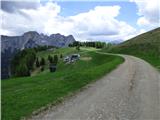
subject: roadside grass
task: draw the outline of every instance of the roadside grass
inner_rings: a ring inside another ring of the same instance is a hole
[[[155,67],[160,70],[160,27],[159,27],[155,29],[142,34],[128,40],[124,42],[117,45],[115,45],[107,49],[108,48],[101,50],[104,52],[116,53],[132,55],[143,59],[145,60]]]
[[[160,70],[160,53],[159,49],[160,50],[157,46],[158,45],[151,43],[153,44],[137,44],[125,46],[120,46],[114,47],[108,50],[101,50],[104,52],[116,53],[125,54],[132,55],[140,58],[143,59],[148,62],[159,70]]]
[[[125,60],[124,59],[118,56],[106,55],[93,52],[80,52],[81,56],[84,57],[92,57],[92,59],[88,61],[86,61],[80,60],[70,65],[65,64],[61,61],[58,65],[58,69],[55,73],[51,73],[48,71],[44,72],[44,73],[29,77],[14,78],[2,81],[2,120],[18,120],[22,118],[23,117],[29,116],[35,111],[51,103],[55,103],[57,102],[62,98],[70,94],[71,93],[73,93],[83,87],[87,84],[92,82],[98,79],[107,73],[114,69],[121,63]],[[59,48],[59,51],[69,53],[75,52],[74,51],[74,49],[70,48],[65,48],[61,51]],[[40,54],[41,55],[46,55],[45,52]]]

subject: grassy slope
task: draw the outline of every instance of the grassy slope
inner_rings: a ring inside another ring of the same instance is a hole
[[[76,49],[74,48],[68,48],[70,49],[66,48],[60,48],[62,49],[58,49],[50,51],[42,51],[37,53],[37,57],[39,58],[43,57],[45,60],[45,62],[48,62],[48,64],[47,64],[43,67],[46,69],[42,72],[41,73],[40,68],[35,70],[35,71],[32,72],[32,76],[35,76],[37,74],[43,74],[49,72],[49,68],[48,70],[49,65],[48,59],[48,55],[51,55],[53,57],[55,54],[58,55],[59,58],[61,53],[64,57],[65,56],[68,54],[74,53],[78,53]],[[78,51],[81,52],[83,52],[83,50]]]
[[[92,60],[88,61],[84,61],[80,60],[75,63],[71,65],[67,65],[62,62],[60,62],[58,66],[58,70],[54,73],[47,72],[47,70],[44,72],[38,75],[30,77],[16,78],[11,79],[2,81],[2,119],[5,120],[17,120],[24,116],[28,116],[29,115],[34,111],[50,103],[53,103],[59,101],[61,97],[63,97],[70,93],[71,93],[81,88],[87,84],[99,78],[113,69],[118,65],[123,62],[123,59],[119,57],[99,54],[94,52],[81,52],[81,56],[84,57],[92,57]],[[70,48],[72,49],[61,49],[60,52],[64,52],[65,54],[74,52],[74,49]],[[37,53],[42,56],[47,54],[49,53],[46,52],[42,53]]]
[[[125,42],[121,44],[116,46],[109,50],[107,50],[107,52],[118,53],[133,55],[141,58],[147,61],[156,67],[160,69],[160,28],[157,28],[157,29],[150,31],[146,33],[140,35]]]

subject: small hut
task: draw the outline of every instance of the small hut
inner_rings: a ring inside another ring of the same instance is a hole
[[[54,64],[50,65],[49,70],[50,68],[50,72],[55,72],[57,68],[56,65],[52,65]]]

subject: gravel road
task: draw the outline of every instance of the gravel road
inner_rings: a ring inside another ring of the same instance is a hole
[[[61,104],[50,109],[36,116],[32,116],[32,120],[160,120],[160,76],[159,72],[154,69],[151,65],[144,61],[138,58],[131,56],[123,55],[126,61],[116,69],[110,73],[94,83],[90,84],[87,88],[68,99]]]

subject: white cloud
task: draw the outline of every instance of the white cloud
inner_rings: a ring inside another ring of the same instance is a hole
[[[123,40],[127,38],[136,34],[137,34],[137,30],[125,22],[117,20],[116,18],[119,14],[120,10],[120,6],[98,6],[91,10],[87,12],[78,14],[73,16],[64,17],[59,15],[59,14],[61,10],[60,6],[58,4],[51,2],[49,2],[44,5],[39,4],[41,5],[36,9],[20,9],[19,12],[13,13],[9,13],[2,11],[1,11],[3,19],[1,34],[14,35],[19,35],[24,33],[25,32],[33,30],[37,31],[40,33],[51,34],[56,33],[60,33],[66,35],[72,34],[78,40],[97,40],[106,41]]]
[[[9,13],[1,10],[2,20],[2,30],[1,34],[4,34],[11,33],[11,35],[23,34],[23,33],[28,31],[35,30],[39,32],[44,32],[45,24],[50,20],[54,20],[57,16],[60,11],[60,6],[59,6],[55,3],[54,3],[49,2],[44,5],[41,5],[39,2],[40,6],[36,9],[20,9],[18,12],[14,13]]]
[[[95,40],[110,41],[119,40],[123,40],[125,36],[127,36],[134,33],[132,32],[135,32],[135,29],[126,23],[122,21],[118,21],[116,18],[119,14],[120,6],[98,6],[88,12],[79,14],[74,16],[69,17],[74,24],[74,30],[76,31],[77,39],[79,35],[84,40]]]
[[[140,26],[144,26],[157,27],[159,26],[159,21],[160,23],[159,18],[159,4],[158,0],[132,0],[130,1],[135,2],[138,8],[138,15],[141,17],[137,20],[137,24]]]
[[[140,26],[146,26],[150,24],[150,23],[145,17],[141,17],[137,20],[137,24]]]

